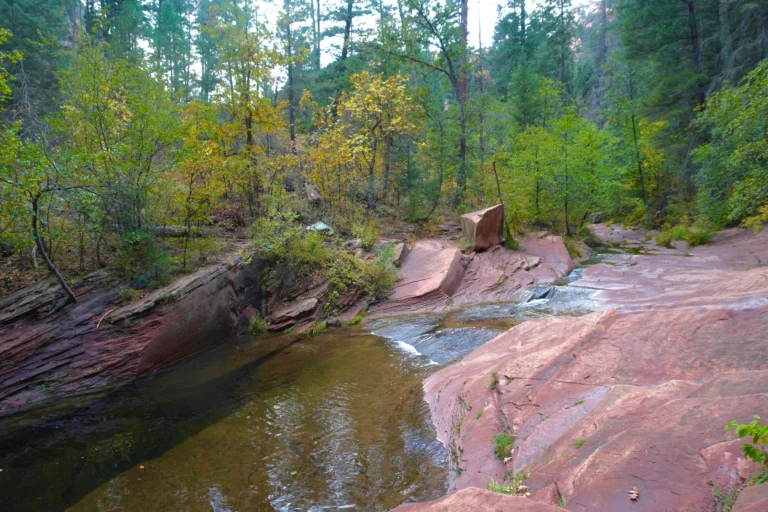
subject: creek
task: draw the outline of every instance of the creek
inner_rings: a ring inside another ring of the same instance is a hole
[[[423,315],[375,320],[354,328],[334,329],[312,338],[295,340],[285,335],[236,338],[123,388],[94,396],[75,397],[56,405],[0,420],[0,500],[2,511],[126,511],[130,512],[199,511],[387,510],[403,502],[435,499],[445,493],[448,477],[447,453],[436,439],[421,385],[422,379],[518,323],[542,316],[583,314],[594,309],[588,291],[567,286],[582,270],[578,269],[555,288],[534,290],[531,301],[521,304],[494,304],[474,306],[445,315]]]

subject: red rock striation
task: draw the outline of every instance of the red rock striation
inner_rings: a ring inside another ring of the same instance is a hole
[[[416,242],[400,267],[398,274],[400,279],[387,300],[371,308],[372,317],[441,311],[469,304],[521,300],[530,287],[540,283],[550,283],[568,274],[574,266],[560,237],[545,235],[523,238],[520,251],[513,251],[498,245],[487,251],[464,255],[453,242],[446,240],[427,240]]]
[[[204,268],[150,294],[139,302],[120,307],[113,304],[118,300],[118,287],[103,274],[91,275],[75,287],[80,302],[66,307],[56,306],[62,297],[56,288],[42,283],[21,291],[3,301],[4,321],[0,322],[0,415],[55,398],[116,386],[225,340],[233,331],[242,328],[256,291],[260,290],[259,272],[250,266],[238,267],[236,257],[225,263]],[[40,287],[45,293],[36,293]]]
[[[491,478],[503,479],[511,472],[526,471],[531,501],[555,506],[563,498],[568,510],[590,512],[715,510],[715,484],[720,489],[738,488],[757,467],[745,461],[740,451],[741,442],[723,428],[731,420],[745,422],[768,409],[768,266],[768,236],[727,230],[714,244],[673,254],[651,251],[652,256],[626,254],[589,268],[578,285],[597,288],[606,309],[580,317],[557,317],[529,321],[517,326],[475,350],[462,361],[442,369],[425,381],[424,388],[440,440],[448,446],[454,467],[461,470],[451,489],[484,488]],[[413,510],[484,510],[485,494],[475,490],[456,508],[438,508],[440,501]],[[493,455],[493,436],[505,431],[518,437],[507,459],[502,460]],[[765,490],[747,492],[733,510],[765,510]],[[640,494],[636,502],[628,498],[628,491],[636,486]]]

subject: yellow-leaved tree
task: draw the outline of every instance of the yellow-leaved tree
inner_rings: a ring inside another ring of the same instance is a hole
[[[397,74],[386,78],[381,74],[372,74],[366,71],[353,75],[350,79],[352,87],[350,92],[339,99],[336,110],[336,116],[329,116],[329,120],[323,122],[323,129],[314,156],[314,179],[325,193],[332,195],[334,191],[339,201],[343,193],[354,194],[364,191],[368,208],[375,207],[377,198],[377,181],[381,176],[382,190],[386,191],[389,187],[391,169],[389,155],[389,149],[398,137],[412,133],[416,126],[411,119],[414,105],[407,91],[407,78]]]

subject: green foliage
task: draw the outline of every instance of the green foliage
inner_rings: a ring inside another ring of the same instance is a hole
[[[697,149],[694,154],[701,167],[697,177],[700,188],[698,196],[698,205],[702,214],[715,223],[736,223],[757,216],[768,203],[768,141],[764,135],[768,130],[768,120],[764,114],[768,109],[768,60],[764,60],[735,87],[728,87],[711,96],[697,118],[698,125],[711,134],[711,140]]]
[[[328,324],[324,321],[315,323],[309,330],[305,331],[305,335],[311,337],[316,336],[323,333],[328,330]]]
[[[505,433],[497,433],[493,439],[493,452],[498,458],[503,459],[510,456],[511,450],[515,440],[516,440],[516,436]]]
[[[360,324],[364,318],[365,318],[366,314],[365,312],[360,312],[362,313],[359,313],[354,317],[350,320],[346,322],[345,323],[344,325],[348,327],[350,326],[354,326]]]
[[[130,277],[138,276],[145,286],[155,288],[166,284],[170,279],[171,264],[168,254],[156,242],[152,233],[142,230],[123,233],[120,245],[115,254],[115,261],[117,269],[125,276]]]
[[[495,390],[497,386],[499,381],[498,377],[497,372],[493,372],[490,377],[489,379],[488,388],[490,390]]]
[[[664,247],[671,248],[674,240],[671,230],[667,230],[655,235],[654,240],[657,245]]]
[[[574,443],[574,447],[577,449],[581,448],[585,443],[587,441],[584,439],[577,439]]]
[[[268,328],[268,322],[264,319],[257,315],[255,315],[250,319],[248,331],[251,334],[258,334],[266,332]]]
[[[480,411],[476,414],[475,419],[478,420],[482,417],[483,412],[481,411]]]
[[[374,222],[362,220],[358,220],[352,224],[352,231],[353,235],[360,240],[360,245],[364,250],[369,251],[376,245],[379,235],[379,231]]]
[[[673,227],[669,227],[654,237],[655,243],[660,246],[671,248],[672,242],[681,240],[686,242],[689,247],[693,247],[706,244],[710,241],[711,231],[699,228],[694,228],[681,224]]]
[[[562,238],[565,246],[571,258],[576,258],[581,255],[581,251],[579,243],[571,237],[566,236]]]
[[[508,482],[498,482],[494,477],[487,485],[487,489],[494,492],[510,495],[525,496],[531,495],[528,488],[524,483],[524,481],[528,476],[527,472],[521,471],[511,475]]]
[[[764,465],[768,470],[768,454],[763,447],[768,445],[768,424],[760,424],[760,416],[755,415],[753,421],[748,424],[740,424],[735,421],[731,421],[726,425],[725,430],[734,430],[736,434],[739,438],[749,437],[753,443],[746,443],[741,447],[745,458]]]
[[[768,467],[761,471],[751,477],[748,482],[749,486],[759,485],[768,483]]]

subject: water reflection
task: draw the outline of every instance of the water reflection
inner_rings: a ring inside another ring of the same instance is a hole
[[[429,315],[378,320],[363,327],[330,331],[314,338],[296,341],[278,337],[234,340],[133,385],[102,396],[77,399],[61,408],[22,415],[0,422],[0,501],[3,511],[205,511],[386,510],[406,501],[424,501],[444,494],[447,468],[445,449],[436,441],[420,382],[440,366],[461,357],[513,325],[542,316],[585,313],[593,309],[588,290],[559,286],[531,291],[531,301],[523,304],[485,304],[443,316]]]

